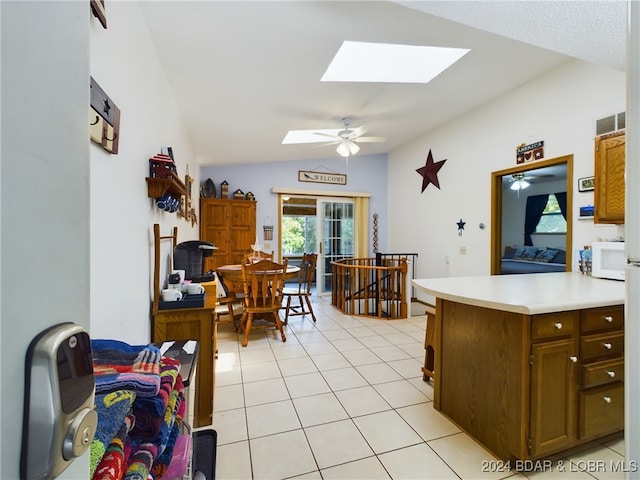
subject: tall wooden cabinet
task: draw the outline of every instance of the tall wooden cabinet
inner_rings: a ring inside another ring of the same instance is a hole
[[[217,248],[211,257],[205,258],[205,271],[213,270],[222,265],[237,264],[242,262],[244,254],[252,250],[251,246],[256,242],[256,201],[240,199],[220,199],[202,198],[200,206],[200,239],[214,244]]]
[[[625,132],[622,131],[596,137],[595,141],[594,188],[594,223],[624,224],[625,185],[624,173],[625,169]]]

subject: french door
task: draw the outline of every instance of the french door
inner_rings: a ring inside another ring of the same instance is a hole
[[[318,294],[331,293],[332,281],[332,273],[331,262],[354,257],[355,241],[355,226],[354,205],[352,200],[345,199],[318,198],[318,219],[317,223],[319,227],[318,236],[319,240],[317,278],[316,286]]]
[[[289,264],[294,264],[296,257],[302,257],[303,253],[317,253],[318,257],[316,269],[316,295],[331,293],[332,279],[332,273],[331,262],[342,259],[354,257],[355,247],[355,207],[352,199],[302,195],[288,196],[282,195],[281,200],[281,212],[282,256],[291,258]]]

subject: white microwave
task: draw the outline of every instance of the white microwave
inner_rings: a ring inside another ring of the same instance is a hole
[[[626,261],[625,246],[624,242],[593,242],[592,247],[592,276],[594,277],[618,280],[625,280],[625,275]]]

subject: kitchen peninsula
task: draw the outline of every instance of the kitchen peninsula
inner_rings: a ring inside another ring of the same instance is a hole
[[[624,425],[624,283],[571,273],[557,273],[422,279],[412,280],[415,287],[436,298],[435,335],[433,344],[435,352],[434,408],[442,412],[502,460],[538,459],[622,430]]]

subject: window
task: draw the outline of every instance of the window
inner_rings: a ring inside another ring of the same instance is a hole
[[[548,200],[545,208],[535,230],[535,233],[559,233],[566,234],[567,228],[566,220],[562,214],[558,201],[555,194],[549,194]]]

